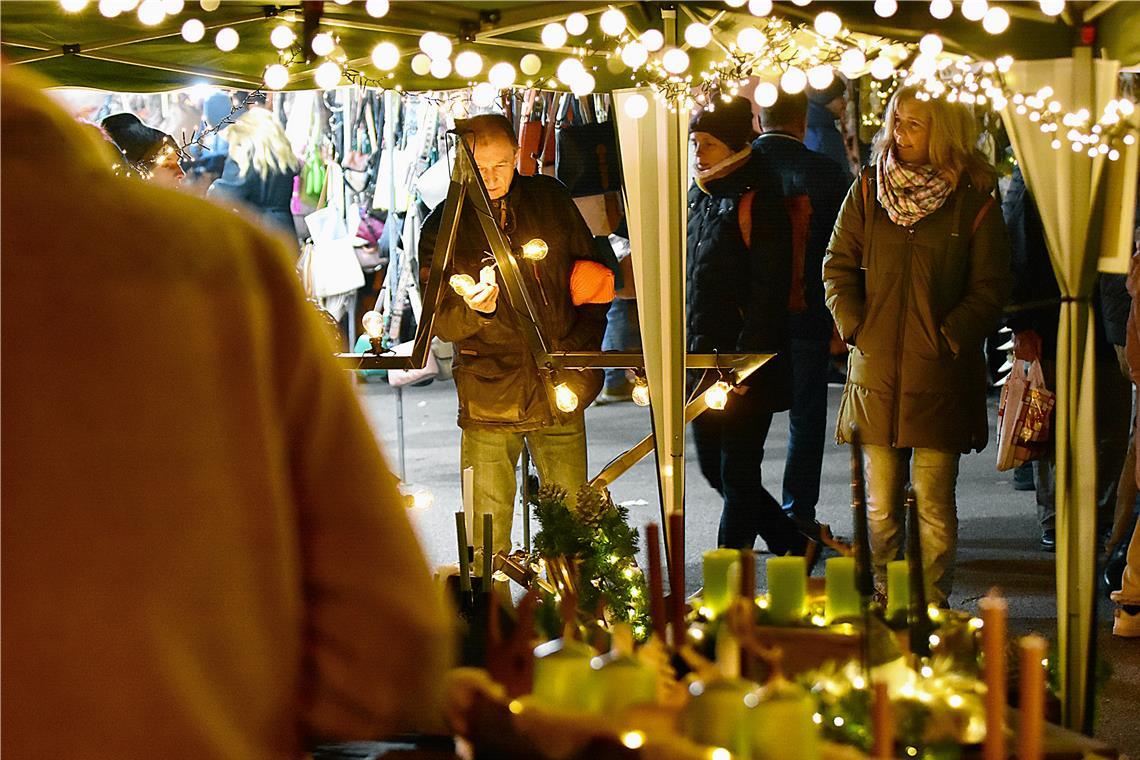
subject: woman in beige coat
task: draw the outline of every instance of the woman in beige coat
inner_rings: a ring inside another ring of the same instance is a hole
[[[883,587],[886,563],[896,557],[902,543],[903,489],[911,481],[918,500],[925,575],[930,601],[944,604],[950,592],[957,537],[955,489],[960,454],[983,449],[987,441],[986,370],[982,348],[985,337],[994,330],[1011,285],[1008,244],[1000,210],[992,196],[994,170],[974,147],[977,135],[973,117],[965,106],[929,96],[916,88],[904,87],[891,100],[868,167],[846,196],[824,261],[825,297],[842,336],[851,347],[847,381],[839,413],[838,441],[848,442],[853,425],[858,427],[867,452],[872,555],[877,585]]]

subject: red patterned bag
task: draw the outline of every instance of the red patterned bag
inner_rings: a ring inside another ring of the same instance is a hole
[[[1012,469],[1028,461],[1040,459],[1044,453],[1050,438],[1051,419],[1055,401],[1055,394],[1046,388],[1042,369],[1038,360],[1030,363],[1014,359],[1014,364],[1003,388],[998,414],[997,430],[998,434],[998,453],[997,470],[1002,471]],[[1029,364],[1027,373],[1023,364]]]

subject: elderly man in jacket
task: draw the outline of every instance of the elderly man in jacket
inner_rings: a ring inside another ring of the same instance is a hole
[[[572,494],[587,480],[584,411],[601,389],[602,373],[596,370],[559,372],[556,381],[567,385],[577,394],[577,408],[565,412],[552,404],[548,378],[539,369],[520,328],[515,306],[501,294],[499,283],[480,283],[480,270],[492,260],[477,215],[469,205],[462,209],[454,250],[443,277],[466,273],[479,283],[463,295],[447,286],[435,322],[436,335],[457,345],[453,369],[459,403],[458,423],[461,428],[461,468],[474,467],[474,505],[477,514],[492,513],[494,524],[494,551],[509,550],[517,482],[516,469],[524,443],[533,457],[543,483],[559,484]],[[481,115],[463,122],[458,128],[471,148],[497,223],[516,253],[531,239],[545,240],[549,253],[541,260],[519,260],[519,270],[542,329],[554,350],[599,351],[612,295],[612,273],[607,297],[571,298],[571,278],[582,262],[594,262],[597,271],[606,270],[589,229],[563,184],[545,175],[521,176],[515,172],[519,148],[510,121],[499,115]],[[420,246],[421,267],[429,268],[443,213],[442,204],[424,221]],[[482,545],[482,519],[474,521],[475,545]]]
[[[702,474],[724,499],[717,543],[730,548],[751,550],[759,535],[774,554],[805,554],[810,543],[760,481],[764,446],[774,413],[788,409],[792,399],[792,376],[789,358],[788,304],[793,282],[792,229],[783,202],[780,179],[751,145],[755,134],[750,102],[740,97],[698,113],[690,122],[690,138],[695,154],[695,183],[689,193],[688,234],[687,322],[689,351],[707,353],[776,353],[775,357],[757,370],[729,401],[724,411],[709,411],[694,420],[693,429]],[[701,391],[717,378],[705,376],[694,390]]]

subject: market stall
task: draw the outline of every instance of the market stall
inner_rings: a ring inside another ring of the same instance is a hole
[[[1058,498],[1059,530],[1058,592],[1064,722],[1071,727],[1087,726],[1093,542],[1092,517],[1075,506],[1094,501],[1088,294],[1097,265],[1120,267],[1121,236],[1089,234],[1103,225],[1106,210],[1131,209],[1135,186],[1137,117],[1131,100],[1117,98],[1116,67],[1140,61],[1140,14],[1126,3],[993,4],[982,1],[914,3],[848,3],[690,2],[669,4],[576,2],[557,5],[526,2],[355,2],[267,6],[255,3],[136,2],[63,0],[5,6],[0,36],[7,59],[68,85],[147,91],[204,82],[247,89],[304,90],[352,84],[395,92],[472,90],[465,96],[443,98],[445,108],[488,107],[505,89],[531,88],[588,97],[599,91],[613,91],[646,356],[644,362],[651,398],[663,515],[683,515],[684,369],[709,359],[684,358],[685,115],[691,107],[749,87],[760,100],[826,83],[834,76],[923,83],[933,97],[951,97],[1001,111],[1031,188],[1068,188],[1047,202],[1054,225],[1046,230],[1053,262],[1066,298],[1059,363],[1070,368],[1058,387]],[[444,283],[425,282],[427,311],[410,357],[390,366],[423,366],[430,343],[430,305]],[[465,172],[460,159],[447,203],[483,201],[477,173]],[[537,329],[533,334],[536,359],[590,364],[592,357],[560,358],[544,351]],[[488,240],[503,271],[509,271],[511,257],[488,229]],[[392,359],[352,357],[353,366],[383,366]]]

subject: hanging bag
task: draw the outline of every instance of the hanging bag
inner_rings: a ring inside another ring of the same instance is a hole
[[[538,158],[542,148],[543,128],[543,121],[533,119],[535,101],[538,93],[532,89],[527,91],[522,114],[522,121],[519,132],[519,149],[517,168],[520,175],[531,176],[538,172]]]
[[[580,104],[575,99],[571,104],[570,112],[575,123],[565,123],[556,131],[555,175],[567,188],[572,196],[579,197],[621,191],[622,176],[613,121],[589,124]]]
[[[998,453],[997,470],[1004,471],[1015,468],[1028,461],[1040,459],[1044,453],[1050,438],[1051,416],[1055,403],[1055,394],[1046,388],[1042,369],[1039,361],[1027,362],[1015,359],[1009,376],[1003,386],[997,420]]]

